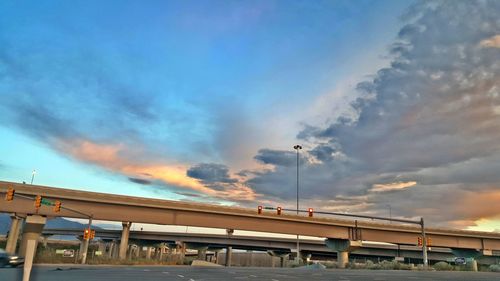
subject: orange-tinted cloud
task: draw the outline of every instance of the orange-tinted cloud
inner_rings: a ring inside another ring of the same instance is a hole
[[[454,209],[457,214],[465,214],[462,217],[470,218],[470,220],[477,221],[494,218],[500,216],[500,208],[498,203],[500,202],[500,189],[481,192],[467,192],[464,196],[460,198],[460,202],[456,202],[453,206],[447,207],[453,209]]]
[[[70,142],[62,141],[57,144],[58,149],[78,159],[104,168],[111,171],[121,173],[129,177],[144,178],[151,180],[157,180],[173,186],[190,189],[211,197],[239,200],[253,200],[256,196],[255,192],[250,188],[240,183],[234,183],[221,190],[216,190],[206,186],[196,179],[186,176],[188,165],[172,165],[156,163],[152,164],[138,164],[126,157],[127,147],[122,144],[100,144],[85,140],[75,140]]]
[[[72,143],[64,142],[59,142],[57,146],[60,149],[76,158],[89,163],[98,164],[112,170],[124,165],[118,154],[124,148],[123,145],[98,144],[88,141],[84,140],[80,140]]]

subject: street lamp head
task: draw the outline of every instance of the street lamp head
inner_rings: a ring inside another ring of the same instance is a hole
[[[297,150],[298,150],[302,149],[302,146],[298,145],[295,145],[293,148]]]

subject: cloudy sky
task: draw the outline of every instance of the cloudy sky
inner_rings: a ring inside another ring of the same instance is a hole
[[[36,169],[34,183],[86,190],[165,199],[196,201],[252,207],[263,205],[293,207],[295,203],[296,155],[292,145],[300,144],[300,188],[301,208],[307,208],[388,216],[423,217],[433,225],[484,230],[500,229],[500,1],[448,1],[426,2],[402,1],[147,1],[18,1],[0,1],[0,180],[31,181],[32,170]]]

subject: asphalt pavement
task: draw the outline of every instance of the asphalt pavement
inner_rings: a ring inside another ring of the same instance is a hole
[[[167,266],[135,266],[131,267],[119,266],[66,266],[62,267],[46,266],[38,266],[33,269],[31,281],[143,281],[164,280],[187,281],[220,281],[224,280],[273,281],[300,280],[314,281],[318,280],[339,281],[382,281],[423,280],[486,281],[500,280],[500,273],[478,272],[440,272],[402,271],[368,270],[311,269],[287,268],[257,268],[233,267],[229,268],[221,267],[214,268],[209,267]],[[21,281],[22,268],[0,268],[0,281]]]

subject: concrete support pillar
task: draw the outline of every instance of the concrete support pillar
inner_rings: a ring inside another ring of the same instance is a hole
[[[289,259],[290,253],[289,251],[281,251],[271,250],[267,253],[273,257],[278,257],[280,260],[280,267],[285,267],[286,265],[286,260]],[[273,268],[274,266],[274,258],[273,260]]]
[[[133,258],[138,259],[142,256],[141,255],[142,247],[141,247],[137,245],[130,245],[129,250],[129,257],[131,261]]]
[[[38,240],[43,230],[43,228],[46,222],[46,218],[41,216],[35,215],[31,215],[26,218],[25,224],[23,228],[22,238],[18,253],[23,257],[26,255],[26,249],[28,240],[35,240],[38,244]]]
[[[471,271],[477,272],[478,270],[478,266],[477,261],[478,260],[474,259],[470,262],[470,267]]]
[[[231,265],[232,251],[232,247],[230,246],[229,245],[226,249],[226,259],[225,263],[226,262],[225,266],[230,267]]]
[[[10,228],[6,246],[5,250],[7,253],[12,255],[15,254],[19,237],[20,231],[22,224],[22,218],[15,215],[11,216],[11,226]]]
[[[165,252],[166,246],[163,244],[162,244],[159,249],[158,255],[156,256],[158,256],[158,260],[161,261],[163,261],[163,253]]]
[[[41,236],[41,241],[44,248],[46,248],[48,244],[48,237],[46,236]]]
[[[332,239],[328,238],[325,242],[325,243],[328,248],[333,250],[337,252],[337,259],[338,267],[341,268],[345,268],[347,264],[349,261],[349,252],[354,250],[362,246],[362,242],[360,240],[356,240],[336,239]]]
[[[119,259],[121,260],[125,260],[127,256],[128,242],[129,238],[129,234],[132,222],[123,222],[122,224],[123,228],[121,238],[119,252]]]
[[[286,263],[285,256],[280,256],[280,267],[283,267],[281,268],[285,267],[285,261]]]
[[[149,246],[148,245],[146,255],[146,259],[151,259],[152,252],[154,248]]]
[[[337,253],[337,262],[338,268],[345,268],[347,264],[349,261],[349,252],[347,251],[340,251],[338,252]]]
[[[115,241],[113,241],[109,243],[108,257],[111,258],[115,257],[114,256],[113,254],[115,249]]]
[[[177,249],[176,249],[177,251],[180,255],[181,262],[183,262],[185,258],[186,247],[184,242],[180,241],[176,241]]]
[[[214,250],[214,261],[212,261],[216,264],[218,264],[219,258],[219,256],[220,250],[216,250],[215,252]]]
[[[251,250],[247,250],[247,252],[249,255],[249,266],[254,266],[254,258],[253,251]]]
[[[205,262],[206,258],[206,249],[199,249],[197,250],[198,254],[198,259],[200,260],[204,260]]]
[[[23,230],[22,240],[19,255],[24,257],[25,261],[23,271],[23,281],[29,281],[33,262],[34,256],[35,258],[38,239],[43,229],[46,222],[46,218],[41,216],[36,215],[32,215],[27,217]]]

